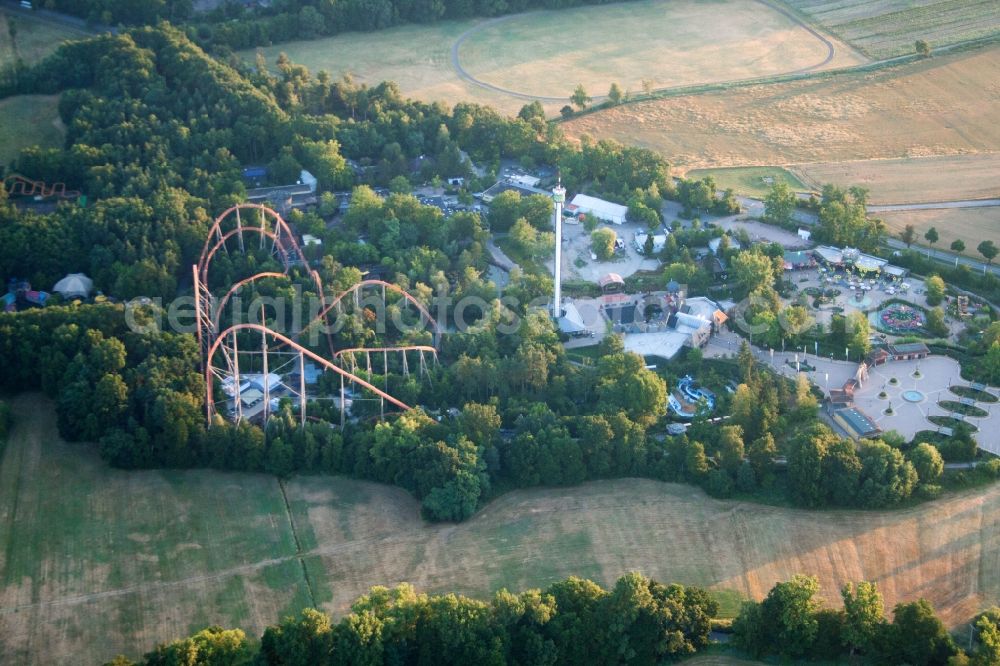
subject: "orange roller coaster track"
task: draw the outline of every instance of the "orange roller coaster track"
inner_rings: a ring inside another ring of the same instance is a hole
[[[263,401],[263,421],[267,420],[270,407],[271,376],[268,371],[268,353],[296,356],[299,364],[299,388],[288,391],[299,396],[301,423],[306,422],[306,358],[339,375],[341,379],[340,400],[341,426],[345,417],[345,379],[373,393],[381,400],[383,416],[385,401],[407,411],[410,406],[355,374],[354,354],[365,354],[371,376],[371,353],[382,354],[388,389],[389,354],[401,354],[404,375],[409,373],[407,352],[418,352],[421,376],[425,374],[425,354],[430,354],[436,363],[440,331],[438,323],[423,304],[397,285],[379,280],[365,280],[339,294],[327,305],[319,273],[309,268],[292,230],[277,212],[262,205],[242,204],[228,209],[216,218],[209,232],[198,263],[192,267],[199,344],[201,348],[206,392],[206,415],[210,426],[216,410],[214,383],[216,377],[225,378],[233,389],[232,416],[243,419],[244,400],[239,360],[249,354],[260,355],[262,362],[262,393],[248,407],[260,411],[259,405]],[[319,292],[321,312],[304,329],[325,323],[332,360],[323,357],[293,339],[260,323],[239,323],[220,331],[219,321],[228,303],[241,288],[262,279],[290,278],[294,265],[301,265]],[[383,308],[387,291],[398,293],[421,313],[421,322],[433,326],[434,346],[420,345],[334,350],[328,324],[328,314],[352,293],[356,305],[360,303],[361,290],[380,286]],[[218,251],[247,253],[248,249],[246,234],[250,234],[260,250],[267,250],[280,260],[285,272],[261,272],[233,283],[218,300],[209,289],[209,269]],[[237,332],[253,331],[261,335],[261,349],[255,350],[238,349]],[[224,358],[224,366],[216,366],[216,357],[220,349]],[[245,223],[242,216],[247,212],[254,213],[255,220]],[[342,368],[345,356],[351,360],[351,372]],[[269,349],[268,338],[283,349]],[[281,384],[281,391],[289,388]]]
[[[65,183],[59,181],[48,186],[45,182],[30,179],[13,173],[4,180],[8,193],[15,196],[37,196],[45,198],[56,196],[62,198],[75,198],[81,195],[80,191],[66,189]]]

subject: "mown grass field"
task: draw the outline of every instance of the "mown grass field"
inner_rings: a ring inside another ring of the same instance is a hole
[[[1000,32],[1000,15],[995,0],[916,0],[905,2],[894,0],[784,0],[786,4],[800,11],[825,28],[874,58],[880,58],[913,53],[915,40],[922,39],[935,46],[979,38]]]
[[[775,183],[784,182],[794,191],[806,191],[810,188],[791,172],[779,167],[737,167],[733,168],[703,169],[692,169],[685,174],[687,178],[702,178],[709,176],[713,177],[720,191],[731,188],[738,194],[760,197],[764,197]]]
[[[527,490],[504,494],[463,525],[430,525],[420,521],[418,504],[400,489],[331,477],[296,477],[286,483],[288,503],[302,549],[297,553],[279,483],[270,477],[202,471],[123,472],[106,468],[87,446],[61,443],[54,430],[51,404],[34,394],[12,400],[17,420],[0,467],[0,663],[98,663],[123,650],[133,655],[210,623],[241,626],[254,636],[281,616],[313,602],[338,615],[372,585],[407,581],[428,592],[456,591],[486,598],[498,587],[520,590],[576,574],[609,584],[626,571],[637,570],[661,580],[708,586],[735,610],[738,595],[760,597],[776,582],[801,572],[819,575],[823,596],[834,604],[844,581],[877,580],[888,604],[923,596],[931,600],[949,624],[958,626],[981,608],[1000,601],[1000,484],[899,512],[803,511],[710,499],[694,487],[635,479],[589,483],[577,488]],[[709,654],[692,663],[737,665],[743,662]],[[312,598],[303,577],[303,562],[312,585]]]
[[[655,88],[766,75],[811,67],[825,60],[827,48],[813,35],[783,15],[750,0],[715,0],[707,2],[660,0],[641,0],[634,2],[529,13],[492,22],[478,20],[445,22],[423,26],[403,26],[373,33],[348,34],[317,40],[287,43],[263,49],[268,62],[273,63],[281,51],[313,71],[325,69],[336,77],[349,73],[358,81],[372,86],[384,80],[396,81],[404,95],[427,101],[471,101],[489,104],[509,113],[516,113],[528,100],[481,88],[459,78],[451,63],[451,47],[465,31],[479,27],[463,43],[459,51],[460,61],[472,76],[503,88],[533,95],[567,98],[563,101],[544,103],[549,112],[555,115],[579,82],[594,96],[603,96],[614,81],[634,92],[641,92],[643,79]],[[863,59],[841,44],[833,61],[824,67],[854,64]],[[254,50],[238,54],[250,63],[255,59]]]
[[[36,395],[21,395],[10,403],[17,420],[0,465],[0,664],[100,663],[120,652],[135,654],[161,640],[177,638],[212,623],[244,627],[257,634],[277,617],[311,604],[299,562],[286,556],[294,553],[293,539],[277,480],[267,476],[174,471],[130,472],[108,469],[89,446],[64,444],[57,435],[52,404]]]
[[[948,155],[922,158],[857,161],[793,165],[790,170],[801,178],[815,187],[824,183],[832,183],[842,186],[859,185],[869,188],[871,204],[919,203],[964,200],[1000,198],[1000,152],[988,154],[970,155]]]
[[[562,125],[571,136],[586,134],[598,139],[608,138],[657,150],[683,168],[731,167],[766,164],[783,166],[791,164],[1000,152],[1000,50],[1000,45],[979,50],[944,56],[868,73],[851,73],[822,79],[763,85],[694,95],[682,95],[612,108],[573,119]]]
[[[58,112],[58,96],[24,95],[0,100],[0,164],[6,165],[17,156],[21,149],[34,145],[45,147],[59,147],[63,140],[63,132]]]
[[[593,95],[605,95],[612,82],[618,82],[624,90],[640,92],[645,79],[653,89],[689,84],[741,79],[787,72],[822,65],[829,52],[827,46],[792,20],[755,2],[744,0],[718,0],[707,2],[674,2],[662,0],[639,0],[630,2],[524,14],[487,25],[463,43],[459,53],[463,65],[478,78],[500,87],[533,95],[569,97],[579,82]],[[827,66],[856,64],[861,61],[846,48]]]
[[[35,64],[54,51],[65,40],[83,37],[84,33],[55,23],[51,23],[19,12],[10,12],[0,8],[0,66],[9,64],[19,57],[28,65]],[[9,24],[12,19],[16,24],[16,45],[10,37]]]

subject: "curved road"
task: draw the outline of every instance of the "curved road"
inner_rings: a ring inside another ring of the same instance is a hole
[[[452,45],[450,58],[452,66],[459,78],[484,89],[530,101],[550,102],[555,103],[568,101],[568,96],[557,97],[528,94],[504,88],[479,79],[465,69],[461,63],[459,51],[464,42],[473,35],[489,27],[525,16],[526,12],[491,19],[472,27],[460,35]],[[765,0],[752,0],[780,14],[815,37],[827,47],[827,54],[821,62],[807,67],[773,74],[768,76],[780,76],[800,74],[816,70],[826,65],[832,61],[836,53],[834,45],[828,38],[804,22],[788,10],[771,4]],[[662,93],[688,86],[673,86],[653,90],[652,93]],[[728,81],[712,82],[720,85],[754,80],[758,77]],[[593,101],[604,101],[607,96],[596,96]]]

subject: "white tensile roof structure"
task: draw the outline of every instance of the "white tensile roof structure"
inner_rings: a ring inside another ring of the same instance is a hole
[[[628,210],[627,206],[617,204],[594,197],[582,194],[577,194],[570,203],[575,206],[582,212],[616,224],[623,224],[625,220]]]
[[[69,274],[55,284],[53,291],[66,298],[84,298],[90,295],[93,285],[92,279],[81,273]]]

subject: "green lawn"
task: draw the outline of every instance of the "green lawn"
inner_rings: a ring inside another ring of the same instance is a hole
[[[739,167],[733,168],[698,169],[688,171],[686,177],[699,179],[708,176],[713,176],[720,191],[731,188],[738,194],[762,197],[766,195],[772,183],[784,182],[795,191],[808,191],[809,189],[804,183],[787,170],[779,167]]]
[[[45,147],[57,147],[62,145],[63,137],[62,127],[58,117],[58,96],[24,95],[0,100],[0,164],[8,164],[17,156],[21,149],[34,145]]]
[[[83,32],[21,13],[10,12],[0,8],[0,66],[13,62],[15,57],[19,57],[28,65],[35,64],[53,52],[63,41],[87,36]],[[11,39],[9,28],[11,19],[16,23],[16,40]]]

